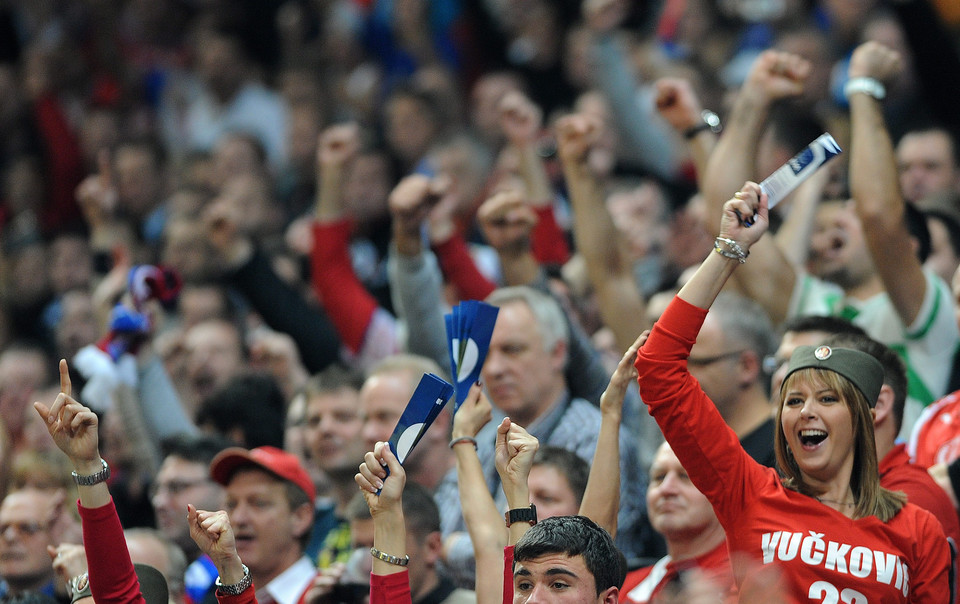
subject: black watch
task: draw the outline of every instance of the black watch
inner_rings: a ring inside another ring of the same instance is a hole
[[[535,505],[531,503],[529,507],[512,509],[505,513],[506,526],[509,527],[514,523],[519,522],[527,522],[532,526],[537,524],[537,515]]]
[[[722,130],[721,120],[717,114],[710,110],[706,109],[701,112],[701,122],[684,131],[683,136],[689,140],[693,138],[703,131],[709,130],[718,135]]]

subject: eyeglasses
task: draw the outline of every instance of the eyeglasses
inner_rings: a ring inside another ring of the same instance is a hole
[[[210,482],[206,479],[197,479],[192,481],[182,480],[173,480],[161,483],[155,483],[150,486],[149,495],[152,498],[162,491],[164,491],[172,496],[176,496],[182,493],[192,487]]]
[[[13,522],[0,524],[0,536],[5,536],[10,529],[14,530],[15,534],[22,536],[30,537],[47,530],[48,526],[49,525],[33,521],[35,522]]]
[[[713,364],[722,360],[742,354],[746,350],[736,350],[709,357],[703,357],[699,358],[693,357],[688,357],[687,361],[688,365],[705,366]]]

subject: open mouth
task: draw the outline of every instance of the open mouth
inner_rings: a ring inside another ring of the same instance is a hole
[[[827,432],[819,429],[808,429],[800,431],[799,436],[800,442],[803,447],[809,449],[815,448],[821,444],[828,436]]]

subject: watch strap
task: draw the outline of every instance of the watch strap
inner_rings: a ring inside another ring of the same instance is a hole
[[[102,470],[91,475],[80,475],[74,471],[71,474],[75,482],[79,486],[92,486],[104,482],[110,478],[110,468],[106,461],[101,458]]]
[[[531,503],[528,507],[511,509],[505,513],[505,518],[506,526],[509,527],[514,523],[519,522],[528,522],[531,526],[537,524],[537,514],[535,505]]]
[[[220,578],[219,575],[215,581],[215,585],[218,591],[225,595],[239,595],[252,585],[252,578],[248,567],[244,564],[242,566],[244,574],[240,581],[234,584],[228,585],[223,585]]]

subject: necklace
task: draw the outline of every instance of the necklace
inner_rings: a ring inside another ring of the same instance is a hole
[[[828,503],[837,505],[842,506],[855,506],[856,503],[841,502],[833,500],[825,499],[818,497],[815,498],[822,503]]]

